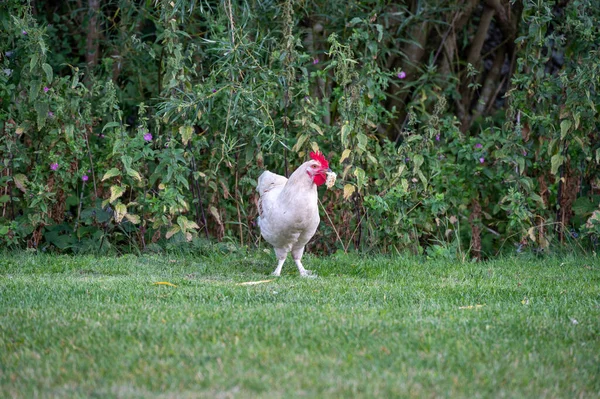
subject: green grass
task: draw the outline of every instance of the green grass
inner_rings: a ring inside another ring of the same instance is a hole
[[[600,393],[600,262],[595,258],[502,259],[476,265],[406,258],[364,258],[353,254],[326,258],[306,257],[305,265],[319,274],[317,279],[301,279],[290,259],[280,279],[252,286],[239,286],[240,282],[266,279],[276,264],[271,254],[259,253],[189,257],[152,256],[109,258],[54,256],[24,254],[4,256],[0,261],[0,397],[192,398],[197,397],[461,397],[596,398]],[[152,285],[161,281],[173,282],[177,287]]]

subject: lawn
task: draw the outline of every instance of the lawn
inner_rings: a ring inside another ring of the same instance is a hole
[[[243,397],[356,397],[561,398],[598,397],[600,393],[600,260],[592,257],[510,258],[481,263],[465,263],[351,255],[337,255],[325,258],[305,256],[305,266],[319,273],[319,278],[301,279],[290,258],[280,279],[268,276],[276,264],[272,254],[257,252],[187,256],[152,255],[115,257],[77,257],[24,254],[5,255],[0,261],[0,396],[20,398],[47,397],[150,398]],[[241,282],[271,280],[251,286]]]

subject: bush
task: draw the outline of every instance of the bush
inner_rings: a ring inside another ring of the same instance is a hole
[[[425,253],[432,257],[482,258],[506,250],[549,249],[551,244],[576,240],[583,249],[596,246],[598,233],[593,221],[599,202],[598,70],[599,12],[590,2],[504,4],[502,9],[483,5],[462,9],[460,3],[443,9],[433,5],[415,11],[408,5],[358,1],[301,7],[288,0],[281,6],[264,3],[219,4],[160,1],[157,7],[110,1],[95,9],[71,9],[69,2],[53,9],[42,0],[34,11],[15,0],[4,3],[2,10],[0,100],[2,170],[0,184],[0,241],[3,246],[79,252],[156,250],[170,242],[195,242],[201,236],[243,246],[257,244],[260,238],[255,226],[256,178],[264,168],[290,174],[311,149],[323,150],[340,177],[334,190],[322,193],[324,221],[312,251],[348,250]],[[342,10],[352,9],[351,20]]]

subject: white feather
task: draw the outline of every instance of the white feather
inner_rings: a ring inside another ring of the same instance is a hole
[[[273,246],[280,262],[274,274],[278,275],[288,252],[292,252],[293,257],[302,275],[308,274],[300,262],[305,246],[315,233],[320,221],[318,206],[317,186],[307,171],[315,164],[320,165],[317,161],[311,160],[303,164],[287,179],[283,176],[267,171],[263,172],[258,179],[257,191],[259,192],[259,217],[258,222],[263,238]]]

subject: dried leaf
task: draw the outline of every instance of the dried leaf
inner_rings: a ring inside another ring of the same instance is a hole
[[[121,173],[117,168],[113,168],[106,172],[102,179],[102,181],[104,181],[112,177],[119,176],[121,175]]]
[[[222,225],[221,219],[219,214],[217,208],[213,206],[210,206],[209,210],[212,215],[216,220],[219,225]]]
[[[173,287],[177,287],[178,286],[169,282],[156,282],[152,284],[155,285],[164,285]]]
[[[343,195],[344,199],[349,199],[355,191],[356,190],[355,186],[354,186],[350,184],[346,184],[344,187],[343,192],[344,190]]]
[[[139,215],[129,214],[125,214],[125,218],[129,221],[134,224],[138,224],[140,223],[140,219]]]
[[[256,285],[269,282],[274,281],[274,279],[269,279],[269,280],[251,281],[235,284],[238,286],[243,286]]]
[[[111,194],[109,202],[112,203],[122,196],[123,195],[125,191],[125,187],[114,185],[116,186],[111,186],[110,189]]]
[[[531,240],[531,241],[536,242],[535,229],[535,227],[530,227],[528,230],[528,235]]]
[[[340,164],[341,164],[350,156],[351,152],[351,150],[349,149],[345,149],[342,154],[341,158],[340,159]]]
[[[181,133],[182,143],[185,145],[189,144],[188,143],[191,139],[193,135],[194,130],[192,126],[186,125],[185,126],[181,126],[179,129],[180,135]]]
[[[180,227],[178,225],[174,225],[165,235],[166,239],[169,239],[174,235],[180,231]]]
[[[115,207],[114,218],[117,223],[120,223],[125,215],[127,214],[127,207],[123,204],[120,202],[115,205]]]

